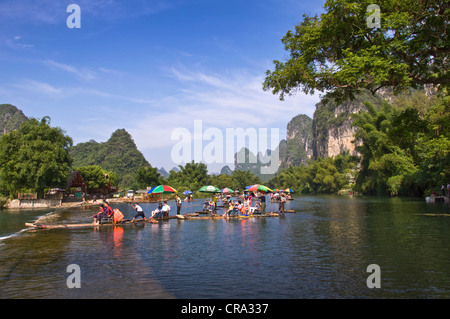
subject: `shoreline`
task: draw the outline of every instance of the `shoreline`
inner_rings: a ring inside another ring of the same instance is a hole
[[[140,199],[120,198],[110,198],[102,200],[98,198],[95,202],[91,200],[85,201],[67,201],[61,200],[39,199],[35,199],[21,200],[17,199],[11,200],[7,200],[4,206],[0,209],[7,210],[25,210],[36,209],[36,210],[43,209],[56,209],[79,208],[88,208],[95,207],[99,205],[104,201],[109,204],[136,203],[156,203],[160,200],[155,199],[149,200]]]

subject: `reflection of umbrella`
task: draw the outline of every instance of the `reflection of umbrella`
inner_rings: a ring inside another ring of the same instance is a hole
[[[270,192],[272,192],[272,190],[266,186],[264,185],[257,184],[252,186],[247,190],[251,192],[257,191],[265,193]]]
[[[231,193],[235,192],[231,189],[226,187],[227,188],[224,188],[220,191],[223,193]]]
[[[210,185],[206,186],[204,186],[198,190],[200,191],[198,192],[213,193],[220,193],[221,191],[217,187]]]
[[[183,191],[183,195],[188,195],[193,194],[193,192],[189,190],[188,190],[184,192]]]

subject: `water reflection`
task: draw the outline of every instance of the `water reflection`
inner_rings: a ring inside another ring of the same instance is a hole
[[[353,198],[333,196],[304,196],[288,202],[286,209],[295,209],[297,213],[276,218],[182,221],[177,219],[154,224],[140,224],[107,228],[65,229],[46,231],[26,231],[17,236],[3,240],[0,246],[0,297],[5,298],[143,298],[159,296],[165,298],[175,296],[181,298],[444,298],[450,297],[450,246],[450,218],[428,216],[423,214],[439,212],[449,213],[448,206],[434,207],[420,201],[399,199]],[[69,290],[66,286],[66,267],[74,262],[82,269],[82,290]],[[75,222],[86,221],[93,211],[63,211],[46,217],[59,222]],[[382,289],[368,289],[366,267],[371,263],[379,264],[382,274]],[[39,217],[36,212],[26,216],[1,217],[9,223],[5,228],[22,230],[24,221],[18,219]],[[116,205],[129,219],[135,212],[127,205]],[[153,208],[152,204],[142,205],[147,215]],[[183,213],[192,212],[196,207],[184,207]],[[268,204],[268,211],[277,209],[276,205]]]

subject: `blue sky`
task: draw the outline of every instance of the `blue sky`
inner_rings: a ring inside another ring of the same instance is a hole
[[[168,170],[179,164],[173,162],[171,152],[179,141],[171,138],[174,131],[181,128],[194,134],[194,121],[201,121],[203,130],[214,128],[225,132],[226,128],[268,128],[279,128],[280,139],[286,137],[286,125],[297,114],[308,114],[311,118],[320,95],[306,96],[300,93],[281,101],[269,92],[263,92],[262,85],[266,70],[273,68],[272,60],[285,60],[287,55],[280,40],[290,30],[301,21],[303,14],[313,15],[322,13],[323,1],[283,0],[236,1],[208,0],[176,0],[172,1],[116,0],[0,0],[0,103],[11,103],[24,111],[26,116],[39,118],[50,116],[52,125],[63,128],[76,144],[94,139],[98,142],[105,142],[117,128],[125,128],[132,136],[138,147],[152,166]],[[66,12],[68,4],[77,4],[81,10],[81,28],[68,29],[66,21],[70,14]],[[224,164],[234,168],[233,163],[226,163],[224,155],[224,162],[208,163],[210,172],[218,171]]]

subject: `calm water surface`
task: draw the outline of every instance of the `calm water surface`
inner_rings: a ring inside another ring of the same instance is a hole
[[[334,196],[300,196],[287,203],[289,209],[295,209],[297,213],[278,218],[265,218],[234,220],[171,220],[154,224],[141,224],[119,227],[42,230],[27,230],[23,223],[39,220],[44,223],[85,223],[96,210],[78,209],[59,211],[0,211],[0,298],[7,298],[237,298],[445,298],[450,298],[450,216],[450,205],[441,203],[428,204],[423,200],[392,198],[354,198]],[[69,274],[66,267],[71,264],[78,264],[81,270],[81,289],[68,289],[66,282]],[[370,264],[378,264],[381,270],[381,288],[368,289],[366,282],[368,277],[367,268]],[[198,202],[184,204],[182,213],[195,212],[202,204]],[[132,218],[134,211],[129,205],[111,205],[124,211],[126,218]],[[147,217],[156,204],[142,204]],[[276,209],[269,204],[268,211]],[[175,208],[174,202],[168,203]]]

